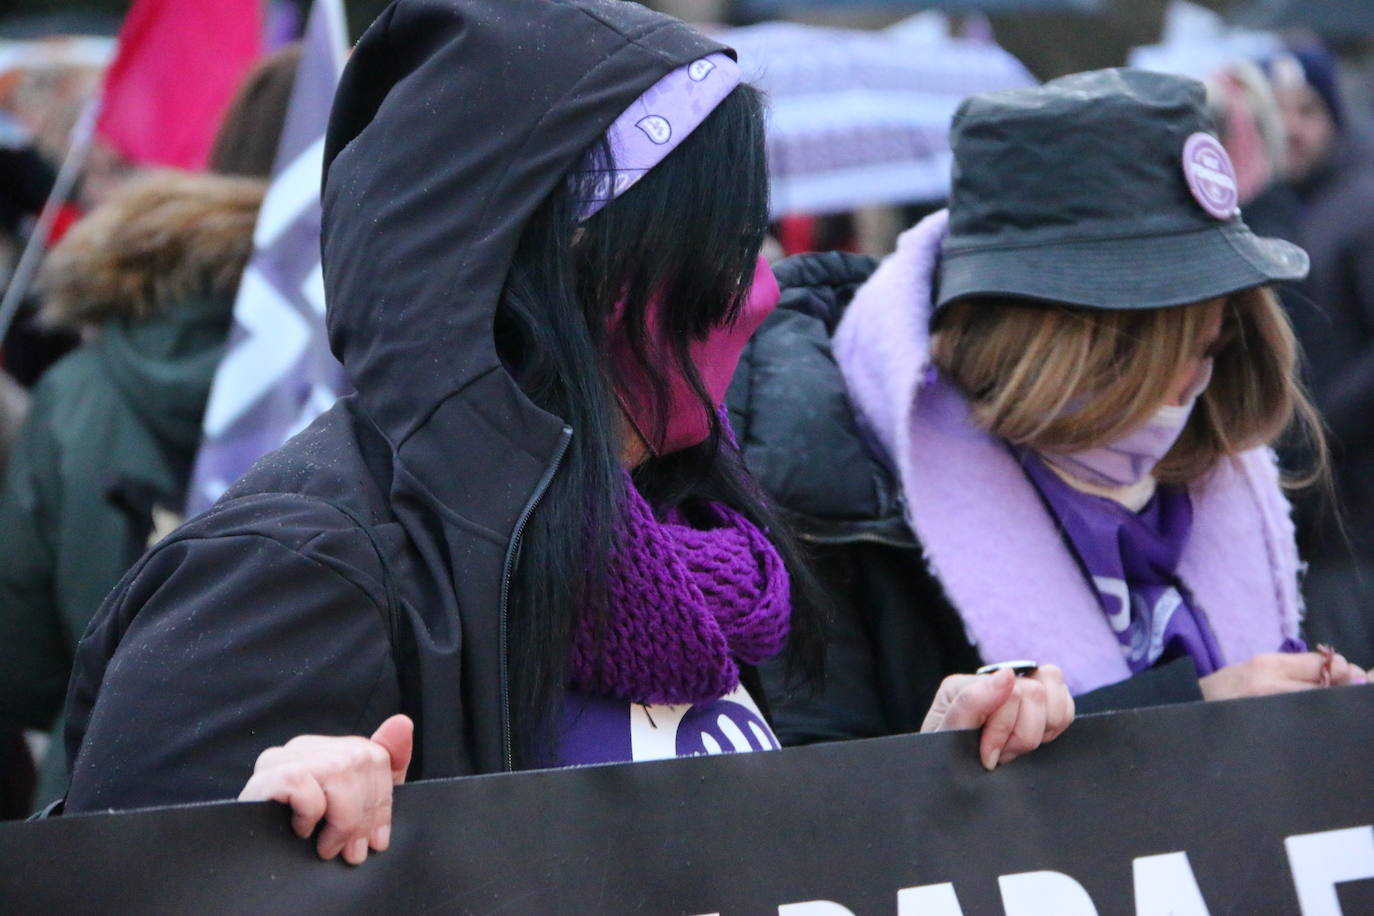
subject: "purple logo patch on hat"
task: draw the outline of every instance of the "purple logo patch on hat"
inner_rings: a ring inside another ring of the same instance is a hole
[[[1235,172],[1229,156],[1219,140],[1207,133],[1199,132],[1188,137],[1183,150],[1183,171],[1193,197],[1208,214],[1219,220],[1229,219],[1238,214],[1239,188]]]

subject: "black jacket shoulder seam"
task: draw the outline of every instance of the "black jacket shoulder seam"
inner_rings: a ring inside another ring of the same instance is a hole
[[[236,538],[256,538],[275,544],[293,555],[325,571],[356,589],[380,613],[383,609],[364,587],[332,567],[302,552],[310,544],[322,536],[326,532],[318,532],[307,539],[298,546],[294,546],[279,538],[260,531],[243,531],[231,533],[179,536],[162,542],[145,559],[150,559],[152,555],[177,544],[201,541],[220,541]],[[383,619],[383,624],[387,623],[387,614],[379,614]]]

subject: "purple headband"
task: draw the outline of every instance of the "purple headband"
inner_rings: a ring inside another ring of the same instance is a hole
[[[588,179],[588,197],[584,203],[581,218],[585,220],[631,187],[681,143],[720,103],[741,81],[740,67],[728,54],[717,52],[668,73],[633,102],[607,129],[606,136],[614,166],[608,170],[586,170],[580,178]]]

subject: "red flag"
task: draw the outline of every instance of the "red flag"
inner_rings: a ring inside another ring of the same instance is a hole
[[[132,162],[196,170],[204,167],[223,113],[246,72],[262,51],[262,10],[260,0],[135,0],[121,28],[116,56],[106,75],[97,130],[98,136]]]

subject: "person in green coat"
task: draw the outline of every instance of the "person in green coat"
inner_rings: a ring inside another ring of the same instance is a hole
[[[258,179],[163,172],[136,178],[74,227],[51,254],[43,276],[43,318],[51,324],[79,329],[84,344],[53,366],[33,389],[30,410],[10,453],[0,503],[0,725],[52,731],[55,744],[42,767],[38,803],[62,794],[65,781],[58,722],[75,646],[104,597],[152,541],[176,525],[201,435],[201,422],[212,379],[227,340],[238,281],[251,251],[254,225],[265,187]]]

